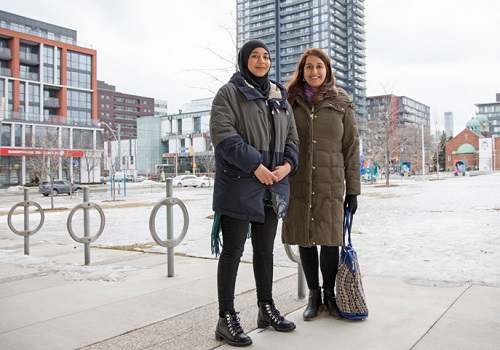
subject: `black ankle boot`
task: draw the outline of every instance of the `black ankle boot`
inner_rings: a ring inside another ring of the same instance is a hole
[[[326,306],[328,310],[330,315],[334,317],[338,317],[340,316],[340,312],[336,303],[335,294],[333,289],[324,289],[324,303]]]
[[[321,289],[317,288],[319,289],[311,289],[309,292],[309,297],[308,304],[306,308],[303,313],[303,318],[306,322],[316,317],[318,313],[318,311],[322,304],[321,295]]]
[[[245,334],[240,324],[239,319],[234,311],[230,311],[226,310],[223,317],[219,317],[215,333],[215,339],[220,341],[224,339],[228,344],[232,346],[243,347],[248,346],[252,344],[252,339]]]
[[[269,302],[258,302],[259,309],[258,320],[257,322],[258,328],[265,328],[269,326],[273,327],[276,331],[285,332],[293,331],[296,327],[294,323],[285,319],[276,308],[273,302]]]

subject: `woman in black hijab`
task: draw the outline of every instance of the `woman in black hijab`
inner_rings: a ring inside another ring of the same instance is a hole
[[[212,252],[220,256],[217,276],[219,308],[219,318],[215,333],[216,340],[224,339],[232,346],[247,346],[253,343],[251,338],[245,334],[239,322],[234,306],[236,278],[246,239],[250,234],[253,250],[253,266],[259,310],[257,320],[258,328],[270,326],[278,331],[287,332],[295,330],[295,324],[285,319],[276,308],[272,296],[273,268],[273,250],[278,220],[286,214],[289,197],[288,174],[296,171],[298,155],[298,137],[291,107],[286,100],[286,91],[283,86],[269,79],[268,74],[271,66],[270,51],[262,41],[252,40],[244,44],[238,55],[239,71],[220,89],[214,99],[211,113],[210,130],[215,153],[216,171],[213,200],[214,220],[212,235]]]

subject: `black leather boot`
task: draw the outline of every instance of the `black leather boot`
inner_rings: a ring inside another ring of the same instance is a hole
[[[296,325],[292,322],[285,319],[276,308],[273,301],[269,302],[258,302],[259,310],[258,319],[257,324],[258,328],[265,328],[269,326],[273,327],[276,331],[285,332],[289,332],[295,329]]]
[[[252,339],[245,334],[240,324],[239,319],[234,311],[225,310],[223,317],[219,317],[215,333],[215,339],[219,341],[224,339],[228,344],[232,346],[243,347],[248,346],[252,344]]]
[[[306,308],[303,313],[303,318],[306,322],[316,317],[318,313],[318,311],[322,304],[321,293],[321,289],[317,288],[319,289],[310,289],[309,292],[309,297],[308,304]]]
[[[336,303],[335,294],[333,289],[324,289],[324,303],[326,306],[328,310],[330,315],[334,317],[340,317],[340,312]]]

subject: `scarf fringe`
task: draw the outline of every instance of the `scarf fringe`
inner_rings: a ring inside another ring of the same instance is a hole
[[[211,236],[211,251],[217,258],[220,254],[221,248],[222,248],[221,227],[221,214],[215,211],[214,215],[214,219],[212,227]]]
[[[222,238],[221,232],[222,234],[221,221],[221,214],[215,211],[214,215],[214,219],[212,227],[211,236],[211,251],[213,255],[214,253],[217,258],[220,254],[223,243]],[[251,225],[249,222],[247,235],[247,239],[251,238]]]

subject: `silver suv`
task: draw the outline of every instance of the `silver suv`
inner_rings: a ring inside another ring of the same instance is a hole
[[[54,180],[53,191],[53,195],[56,196],[59,194],[65,193],[70,194],[70,185],[72,188],[72,193],[75,193],[83,188],[79,185],[71,184],[68,180],[56,179],[58,180]],[[51,189],[51,185],[50,181],[43,181],[39,188],[39,192],[45,196],[49,196]]]

